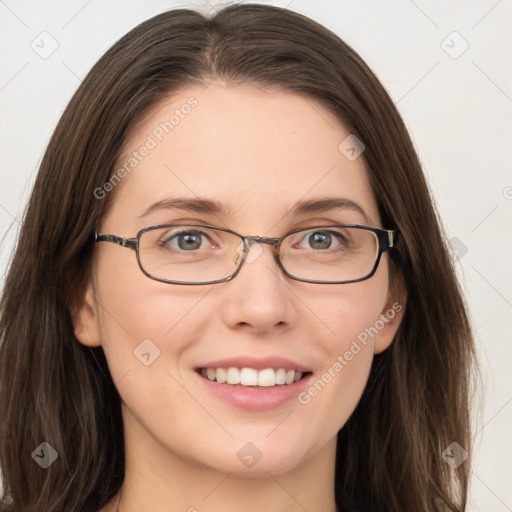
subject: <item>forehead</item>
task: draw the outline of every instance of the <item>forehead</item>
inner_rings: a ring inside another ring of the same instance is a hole
[[[370,185],[363,155],[355,160],[347,158],[342,145],[350,134],[333,113],[311,98],[291,92],[258,88],[250,85],[230,85],[214,82],[207,85],[188,87],[170,96],[153,107],[132,132],[118,161],[118,167],[127,170],[113,199],[112,215],[125,218],[137,218],[157,202],[165,203],[168,198],[206,198],[222,204],[222,215],[239,216],[252,223],[259,222],[269,225],[293,210],[298,201],[329,197],[351,201],[361,206],[374,223],[378,222],[377,204]]]

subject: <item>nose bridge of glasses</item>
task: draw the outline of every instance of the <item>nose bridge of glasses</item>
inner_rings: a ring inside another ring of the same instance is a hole
[[[248,242],[249,246],[253,244],[255,242],[259,243],[263,243],[272,245],[276,245],[280,240],[279,238],[272,238],[257,235],[253,236],[249,236],[245,237]]]
[[[249,251],[251,247],[254,243],[260,244],[266,244],[271,245],[275,252],[281,240],[280,238],[272,238],[256,235],[254,236],[246,236],[245,239],[247,245]]]
[[[263,244],[267,244],[272,246],[273,254],[275,259],[279,261],[278,250],[281,239],[279,238],[272,238],[256,235],[253,236],[249,235],[244,238],[245,251],[246,255],[244,259],[249,263],[253,261],[258,258],[263,251],[263,247],[260,246]],[[255,251],[251,252],[251,246],[256,245],[257,247]]]

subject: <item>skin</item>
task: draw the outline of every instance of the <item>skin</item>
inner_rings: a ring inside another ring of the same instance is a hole
[[[119,506],[120,512],[181,510],[186,511],[335,511],[334,482],[336,435],[352,413],[366,385],[373,355],[388,348],[401,320],[401,311],[305,406],[293,399],[282,406],[265,412],[245,412],[211,395],[192,372],[202,362],[238,355],[262,356],[281,355],[310,367],[317,378],[349,349],[354,339],[397,302],[404,305],[405,293],[391,294],[386,253],[373,277],[365,281],[346,285],[309,284],[292,280],[282,274],[273,258],[271,247],[266,245],[253,262],[246,263],[234,280],[216,285],[188,286],[160,283],[145,276],[139,268],[133,251],[106,242],[95,246],[93,273],[81,300],[75,326],[78,340],[86,346],[103,346],[113,379],[121,395],[126,445],[126,477]],[[350,162],[337,148],[349,133],[334,115],[314,100],[292,93],[214,81],[206,86],[190,86],[155,106],[128,139],[121,161],[143,144],[155,128],[193,95],[199,104],[118,184],[98,232],[132,237],[143,227],[170,222],[194,222],[225,226],[239,233],[277,237],[295,228],[338,222],[365,224],[362,215],[352,210],[335,210],[293,218],[287,215],[294,201],[328,196],[344,197],[356,202],[365,210],[373,226],[382,227],[363,157]],[[136,217],[154,202],[171,196],[212,198],[231,208],[229,217],[178,210],[156,211],[141,219]],[[162,352],[149,367],[141,364],[132,351],[148,337]],[[249,469],[235,455],[250,440],[262,453],[261,459]],[[119,500],[117,495],[102,512],[115,511]]]

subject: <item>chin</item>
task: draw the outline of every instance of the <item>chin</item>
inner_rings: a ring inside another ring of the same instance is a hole
[[[248,478],[268,477],[268,473],[277,475],[291,471],[307,458],[307,451],[302,441],[293,442],[291,438],[284,442],[283,436],[278,436],[274,439],[267,438],[269,431],[250,437],[236,438],[224,446],[218,446],[212,453],[211,448],[218,439],[209,443],[209,455],[206,459],[204,451],[200,460],[201,464],[221,473],[231,473]]]

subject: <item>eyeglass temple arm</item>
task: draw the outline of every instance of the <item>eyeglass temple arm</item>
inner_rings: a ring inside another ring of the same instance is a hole
[[[103,235],[95,234],[93,241],[94,243],[103,242],[109,242],[114,243],[122,247],[127,247],[133,250],[136,250],[137,240],[135,239],[130,239],[113,235]]]
[[[382,238],[383,243],[384,247],[384,251],[395,247],[399,238],[399,231],[397,230],[383,230],[381,231],[384,236]]]

